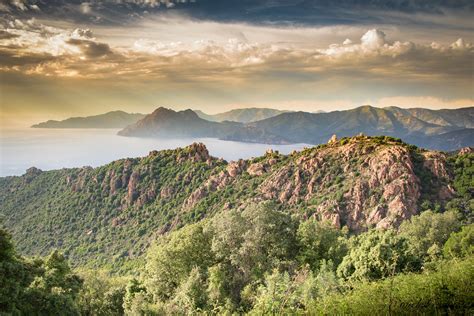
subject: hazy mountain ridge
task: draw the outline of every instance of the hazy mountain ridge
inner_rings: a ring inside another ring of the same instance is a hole
[[[146,115],[138,113],[129,113],[122,111],[113,111],[102,114],[92,116],[82,117],[72,117],[61,121],[51,120],[33,125],[32,128],[123,128],[142,119]]]
[[[268,108],[244,108],[242,109],[236,109],[221,113],[211,115],[199,110],[193,110],[198,116],[206,120],[211,121],[219,122],[228,121],[232,121],[242,123],[248,123],[261,120],[275,116],[290,111],[286,111]]]
[[[457,126],[467,128],[474,128],[474,107],[468,107],[466,108],[452,109],[448,109],[434,110],[422,108],[417,108],[407,109],[407,111],[416,117],[426,122],[438,125],[445,126]]]
[[[286,211],[306,217],[313,216],[331,221],[337,227],[347,226],[351,231],[362,231],[372,226],[383,227],[398,226],[400,222],[418,212],[420,202],[426,199],[440,204],[457,195],[451,186],[454,172],[445,154],[415,149],[394,139],[383,137],[373,138],[360,136],[334,141],[328,144],[285,155],[270,151],[265,156],[229,163],[210,156],[204,144],[195,144],[181,149],[152,152],[146,157],[122,159],[98,168],[87,167],[43,172],[31,167],[24,176],[0,178],[0,209],[5,224],[10,228],[21,251],[30,255],[45,254],[55,247],[61,249],[79,265],[119,267],[127,260],[139,257],[157,235],[213,215],[224,210],[244,207],[250,203],[273,202]]]
[[[275,144],[301,143],[316,144],[324,143],[333,134],[340,136],[349,136],[361,133],[374,136],[379,135],[386,135],[404,139],[421,147],[443,150],[454,150],[461,147],[474,145],[474,139],[467,136],[473,132],[469,129],[474,123],[474,107],[451,110],[445,110],[403,109],[394,107],[386,108],[378,108],[370,106],[363,106],[351,110],[327,112],[328,113],[288,112],[250,123],[211,122],[189,113],[187,118],[182,120],[176,118],[170,123],[166,123],[166,114],[162,117],[158,114],[150,115],[133,125],[121,131],[119,135],[128,136],[180,137],[184,135],[191,137],[215,137],[226,140]],[[450,137],[448,142],[436,141],[437,135],[446,135],[439,138]],[[184,113],[171,110],[165,110],[174,113]],[[425,117],[428,121],[421,119]]]
[[[369,135],[387,135],[404,139],[410,136],[417,136],[418,145],[424,147],[423,138],[427,136],[440,134],[464,128],[463,124],[442,126],[426,122],[410,115],[406,115],[403,111],[396,111],[385,108],[377,108],[369,106],[363,106],[351,110],[314,114],[303,112],[287,113],[251,124],[271,133],[284,137],[291,142],[298,143],[298,142],[316,144],[323,142],[334,133],[340,136],[349,136],[359,133],[363,133]],[[474,112],[474,108],[470,108],[470,112]]]
[[[199,117],[196,113],[191,110],[177,111],[178,112],[162,107],[160,107],[154,111],[135,123],[128,126],[119,132],[119,135],[126,136],[153,137],[159,136],[166,137],[215,137],[218,133],[223,125],[219,123],[207,121]]]

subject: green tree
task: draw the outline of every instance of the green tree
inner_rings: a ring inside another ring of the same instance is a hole
[[[318,270],[322,260],[330,260],[337,266],[338,266],[347,252],[347,245],[346,235],[344,231],[335,227],[327,222],[321,222],[314,218],[309,219],[309,220],[302,222],[299,226],[297,234],[300,250],[298,256],[298,260],[302,265],[309,264],[313,271]]]
[[[451,233],[459,230],[461,223],[458,218],[459,216],[456,211],[448,211],[444,213],[434,213],[430,211],[426,211],[418,215],[414,216],[409,220],[403,222],[399,229],[400,236],[406,238],[413,253],[415,253],[424,261],[430,261],[433,257],[437,258],[436,254],[441,254],[441,249],[449,237]],[[435,250],[439,248],[439,252]]]
[[[19,313],[23,310],[22,301],[25,291],[33,279],[33,274],[24,260],[17,255],[11,240],[10,234],[6,231],[0,228],[0,312],[15,314]]]
[[[237,265],[244,275],[252,279],[259,279],[267,272],[271,271],[274,267],[285,267],[291,264],[298,251],[296,238],[297,222],[287,213],[275,210],[268,204],[247,207],[242,214],[246,222],[247,231],[243,234],[243,241],[238,250],[237,259]]]
[[[83,281],[78,275],[74,274],[69,266],[65,257],[59,251],[53,251],[42,263],[40,272],[35,277],[33,281],[25,292],[25,299],[29,304],[28,313],[33,312],[43,314],[54,314],[60,311],[64,315],[79,315],[79,309],[77,305],[77,300]]]
[[[145,285],[150,294],[152,294],[155,301],[163,301],[172,298],[177,287],[188,277],[191,270],[195,267],[205,270],[215,262],[214,257],[211,251],[211,238],[210,234],[205,228],[205,222],[199,223],[187,226],[160,239],[148,252],[145,276]]]
[[[104,271],[89,271],[81,273],[81,276],[85,281],[79,294],[78,303],[80,309],[81,315],[111,315],[123,315],[124,311],[123,307],[125,291],[125,281],[117,278]]]
[[[191,271],[187,279],[182,282],[178,288],[172,301],[168,309],[171,313],[176,314],[188,315],[198,313],[202,311],[207,307],[208,301],[206,280],[205,276],[201,273],[197,267],[194,267]]]
[[[474,223],[466,226],[462,227],[461,231],[452,233],[449,238],[446,242],[443,249],[444,256],[448,258],[461,258],[471,256],[474,254]]]
[[[164,311],[162,308],[161,302],[153,302],[153,298],[151,294],[147,292],[146,288],[141,282],[134,278],[127,283],[125,294],[123,306],[126,314],[135,316],[152,315],[163,315]]]
[[[352,238],[349,252],[344,258],[337,270],[338,276],[351,280],[375,280],[394,275],[400,272],[419,269],[417,264],[418,258],[414,256],[410,249],[406,239],[398,235],[392,230],[381,231],[379,230],[372,230],[368,232]]]
[[[459,195],[463,197],[468,199],[472,199],[474,194],[474,153],[468,153],[468,154],[456,156],[454,160],[454,168],[455,178],[453,184],[455,188]]]
[[[272,204],[250,205],[242,212],[235,210],[224,213],[213,221],[214,236],[212,242],[212,249],[220,265],[211,268],[210,275],[211,280],[210,284],[211,297],[217,297],[220,302],[228,306],[233,304],[240,305],[240,293],[246,286],[262,279],[265,274],[276,268],[288,268],[294,265],[293,259],[295,258],[297,251],[296,233],[297,227],[296,221],[288,214],[273,209]],[[230,305],[228,299],[233,303]]]

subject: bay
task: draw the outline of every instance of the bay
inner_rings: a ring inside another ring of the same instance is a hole
[[[38,129],[28,128],[24,129],[2,130],[0,134],[0,176],[22,175],[29,168],[33,166],[43,170],[90,166],[94,167],[106,164],[115,160],[130,157],[138,157],[147,155],[151,150],[161,150],[187,146],[194,142],[201,142],[206,145],[211,155],[228,161],[261,156],[268,149],[277,150],[286,155],[293,150],[300,150],[311,145],[303,144],[275,145],[226,141],[210,138],[166,139],[136,138],[116,135],[119,130],[111,129]]]

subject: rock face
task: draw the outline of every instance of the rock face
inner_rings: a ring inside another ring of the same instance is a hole
[[[229,163],[225,171],[212,176],[188,197],[182,207],[191,209],[204,198],[213,192],[239,184],[239,177],[245,168],[248,175],[262,180],[255,190],[253,201],[273,200],[286,205],[286,208],[298,210],[305,209],[308,216],[316,216],[321,219],[329,221],[338,227],[346,226],[353,231],[360,231],[372,227],[381,228],[396,227],[404,220],[417,213],[421,192],[421,184],[416,172],[412,154],[407,146],[396,141],[379,144],[363,134],[340,143],[334,138],[328,145],[321,149],[309,149],[301,153],[293,153],[287,162],[277,167],[277,160],[271,154],[259,162],[243,161]],[[440,200],[451,198],[455,193],[449,183],[452,179],[446,163],[447,155],[437,152],[424,151],[422,155],[423,161],[422,168],[433,175],[441,185],[437,189]],[[245,204],[246,200],[239,203]]]
[[[30,167],[30,168],[26,170],[25,174],[23,175],[24,179],[24,182],[27,183],[31,182],[33,179],[42,173],[42,170],[35,167]]]
[[[150,169],[151,165],[141,166],[137,164],[140,160],[128,158],[120,161],[120,168],[110,168],[105,174],[100,184],[102,193],[112,197],[125,192],[125,196],[120,200],[120,208],[123,209],[128,207],[141,208],[147,203],[154,202],[157,198],[170,201],[175,193],[175,187],[167,185],[160,188],[154,180],[149,186],[142,186],[142,178],[149,176]],[[185,164],[186,163],[205,163],[211,166],[215,163],[216,159],[210,156],[208,151],[205,145],[201,143],[194,143],[182,149],[175,157],[175,163]],[[92,176],[93,169],[89,167],[80,169],[73,175],[66,175],[66,184],[70,187],[72,191],[79,193],[84,191],[85,185],[90,181],[98,183],[98,176]],[[187,185],[193,178],[193,173],[187,173],[185,176],[178,179]],[[148,158],[153,159],[159,155],[159,151],[151,151],[148,156],[142,159]],[[40,174],[41,170],[34,168],[30,168],[29,174]],[[198,197],[202,198],[201,194],[197,194]],[[239,163],[244,164],[243,160]]]
[[[227,167],[226,170],[229,175],[229,176],[233,178],[242,173],[246,165],[246,161],[245,161],[241,159],[241,160],[230,162]]]
[[[472,153],[474,152],[474,148],[472,147],[463,147],[465,148],[461,148],[459,151],[459,155],[463,155],[467,154]]]
[[[332,144],[337,142],[338,140],[336,135],[335,134],[333,135],[332,136],[328,141],[328,144]]]
[[[177,161],[179,163],[184,162],[190,160],[193,162],[207,162],[211,158],[208,151],[206,147],[203,143],[194,143],[187,147],[184,153],[178,156]]]
[[[414,166],[407,148],[399,145],[387,146],[371,146],[363,140],[352,142],[346,145],[340,146],[333,142],[326,148],[306,155],[302,155],[293,162],[269,176],[259,189],[265,199],[276,199],[283,203],[296,205],[302,201],[306,202],[318,217],[329,220],[336,226],[346,225],[352,230],[357,231],[372,226],[383,228],[397,225],[403,220],[415,214],[417,210],[417,203],[420,196],[420,183],[414,172]]]
[[[266,167],[264,164],[260,163],[255,163],[251,165],[250,165],[247,170],[248,173],[253,176],[259,176],[263,175],[266,171]]]
[[[203,200],[226,189],[232,189],[237,186],[248,186],[245,174],[259,183],[252,192],[251,198],[246,196],[234,202],[223,201],[223,208],[238,207],[251,202],[272,200],[285,205],[289,209],[329,221],[338,227],[346,226],[353,231],[360,231],[372,227],[381,228],[396,227],[404,220],[417,213],[421,192],[421,183],[416,173],[412,155],[408,147],[395,141],[380,144],[369,137],[362,135],[339,141],[334,135],[327,145],[294,153],[289,156],[283,156],[276,152],[270,151],[256,161],[239,160],[226,164],[224,169],[215,169],[216,159],[211,157],[205,145],[201,143],[195,143],[185,148],[176,155],[176,164],[194,164],[205,163],[211,170],[210,176],[185,197],[181,205],[183,212],[189,212]],[[127,193],[122,200],[121,208],[131,207],[140,208],[157,200],[172,201],[175,195],[180,193],[175,187],[168,185],[160,187],[153,180],[149,186],[141,186],[142,178],[148,175],[150,166],[133,166],[137,163],[130,159],[124,159],[120,171],[109,169],[102,181],[102,189],[111,197],[123,191]],[[436,180],[436,188],[439,199],[446,200],[454,196],[455,192],[451,185],[452,175],[446,163],[447,155],[439,152],[423,151],[421,155],[422,163],[421,167]],[[67,181],[73,191],[80,191],[88,180],[91,169],[81,169],[74,177],[68,176]],[[192,171],[180,176],[177,180],[185,185],[193,182],[195,176]],[[160,153],[152,151],[148,157],[154,158]],[[37,174],[41,172],[32,169],[28,174]],[[282,159],[286,159],[284,164],[277,163]]]

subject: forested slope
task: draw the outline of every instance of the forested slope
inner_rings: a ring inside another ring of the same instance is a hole
[[[227,210],[244,208],[249,205],[273,201],[275,208],[291,214],[302,220],[313,217],[329,221],[336,227],[346,227],[351,232],[360,232],[372,227],[386,228],[397,227],[404,220],[424,209],[431,208],[442,209],[446,202],[456,197],[454,160],[457,156],[449,157],[443,153],[420,150],[392,138],[359,136],[339,140],[288,155],[270,152],[261,157],[229,163],[209,156],[203,144],[197,144],[181,149],[152,152],[147,157],[122,159],[95,169],[89,167],[42,172],[34,167],[21,177],[0,178],[0,213],[4,224],[12,233],[21,252],[28,255],[46,255],[53,249],[60,249],[73,260],[74,265],[107,266],[117,269],[130,259],[139,258],[151,242],[163,233]]]
[[[185,148],[151,153],[146,157],[120,160],[98,168],[78,168],[43,172],[33,168],[21,177],[0,178],[1,223],[14,237],[0,228],[0,314],[137,315],[216,315],[233,313],[255,315],[317,314],[404,314],[415,310],[417,314],[472,314],[474,310],[473,266],[474,244],[473,207],[474,169],[472,149],[466,148],[453,155],[422,150],[392,138],[358,136],[339,140],[334,138],[327,144],[286,155],[270,151],[265,156],[230,163],[211,157],[203,144],[193,144]],[[46,258],[24,258],[40,254]]]

